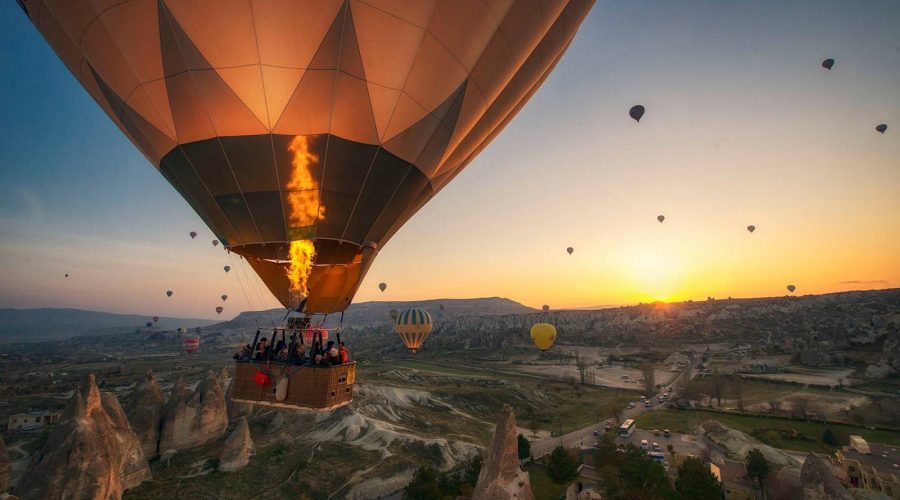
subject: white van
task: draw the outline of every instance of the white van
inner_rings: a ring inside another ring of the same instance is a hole
[[[640,449],[644,451],[648,451],[650,447],[647,440],[646,439],[642,439],[644,440],[641,440]]]

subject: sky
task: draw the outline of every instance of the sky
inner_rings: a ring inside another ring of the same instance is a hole
[[[895,1],[740,1],[598,1],[562,61],[524,109],[469,167],[408,222],[380,252],[354,301],[502,296],[536,307],[569,308],[694,299],[783,295],[791,283],[803,294],[900,286],[900,29],[900,4]],[[167,316],[216,317],[214,307],[224,305],[223,320],[248,310],[279,306],[248,266],[209,243],[215,237],[177,193],[117,129],[64,67],[13,1],[0,4],[0,179],[0,307],[66,307]],[[628,118],[628,108],[642,103],[648,111],[639,124]],[[819,66],[829,56],[837,61],[832,72]],[[890,125],[884,136],[873,130],[881,122]]]

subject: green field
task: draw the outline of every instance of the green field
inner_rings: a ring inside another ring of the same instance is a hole
[[[821,436],[825,428],[829,427],[838,434],[849,435],[859,435],[871,442],[886,444],[894,446],[900,445],[900,432],[867,429],[867,428],[841,424],[825,424],[817,422],[809,422],[780,418],[770,418],[762,416],[735,415],[713,412],[689,410],[660,410],[642,414],[635,419],[637,427],[643,429],[667,429],[677,433],[692,433],[695,427],[706,420],[716,420],[729,427],[749,434],[774,447],[804,452],[830,453],[839,448],[821,442]],[[796,438],[782,438],[782,431],[787,432],[795,431],[800,435]]]
[[[533,463],[525,468],[529,475],[529,480],[532,492],[536,500],[558,500],[564,493],[567,485],[560,485],[552,481],[547,475],[543,467]]]

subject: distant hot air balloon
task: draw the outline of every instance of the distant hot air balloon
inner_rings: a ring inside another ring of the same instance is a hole
[[[227,300],[228,299],[228,295],[224,294],[222,296],[221,294],[221,299],[223,302]]]
[[[196,337],[192,337],[183,339],[183,348],[186,353],[190,355],[199,349],[200,343],[200,339]]]
[[[202,328],[198,326],[198,327],[195,328],[195,332],[198,334],[201,333],[202,329]]]
[[[791,284],[787,286],[787,290],[791,293],[794,293],[796,289],[795,285]]]
[[[550,310],[550,306],[546,304],[545,303],[542,307],[542,309],[544,312],[548,312]]]
[[[69,276],[69,274],[65,274],[65,278],[68,278]]]
[[[396,309],[391,309],[389,312],[389,316],[390,316],[392,320],[396,320],[397,317],[399,313]]]
[[[227,274],[231,269],[231,267],[226,265],[223,269]]]
[[[828,70],[831,70],[835,63],[834,59],[828,58],[829,59],[825,59],[822,63],[822,67]]]
[[[216,314],[221,314],[224,310],[225,309],[221,306],[217,306],[215,309],[215,311],[218,313]]]
[[[663,215],[659,215],[657,218],[657,220],[661,223],[663,223],[665,219],[665,216]]]
[[[192,230],[189,234],[190,238],[193,239],[197,236],[197,233],[193,231]]]
[[[546,323],[537,323],[531,327],[530,335],[535,345],[542,351],[547,351],[552,347],[555,341],[557,334],[555,327],[553,325]]]
[[[170,297],[173,295],[173,291],[170,290],[166,292],[166,294],[169,298]]]
[[[153,318],[153,322],[155,323],[159,321],[160,318],[158,316],[154,316]]]
[[[214,239],[213,241],[212,239],[212,244],[214,247],[218,246],[219,242],[219,241]]]
[[[378,285],[381,292],[383,292],[385,291],[387,287],[386,283],[383,283],[383,282]]]
[[[640,105],[636,105],[629,109],[629,113],[630,117],[639,122],[645,112],[644,106]]]
[[[150,321],[149,321],[145,323],[145,326],[149,328],[153,326],[153,323]]]
[[[475,158],[519,111],[551,73],[595,2],[584,0],[502,2],[503,8],[480,2],[369,2],[183,1],[106,2],[82,0],[18,1],[40,32],[99,105],[199,215],[228,250],[244,257],[283,306],[294,309],[304,295],[306,313],[332,313],[347,309],[378,252],[409,219]]]
[[[755,225],[749,225],[748,227],[747,225],[747,230],[751,233],[753,233],[754,232],[756,228]]]
[[[572,255],[574,251],[574,248],[570,246],[566,250],[569,255]]]
[[[885,124],[880,124],[875,127],[876,131],[882,134],[884,134],[885,133],[887,129],[887,125]]]
[[[433,329],[433,322],[429,313],[423,309],[417,308],[410,308],[400,312],[394,322],[394,327],[395,331],[400,337],[406,347],[410,350],[412,354],[416,353]]]

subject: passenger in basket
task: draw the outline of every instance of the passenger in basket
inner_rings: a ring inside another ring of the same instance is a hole
[[[279,341],[278,347],[274,352],[275,360],[281,362],[286,362],[288,358],[289,352],[288,347],[283,341]]]
[[[259,342],[255,356],[256,361],[270,361],[272,357],[271,347],[268,344],[268,340],[266,337],[262,337]]]
[[[309,361],[306,355],[306,353],[304,345],[297,343],[295,345],[294,354],[292,360],[292,364],[299,366],[306,365]]]
[[[251,348],[250,344],[245,344],[233,355],[233,359],[240,361],[246,361],[250,359],[251,352]]]
[[[335,345],[334,341],[329,341],[326,345],[323,353],[324,357],[324,364],[329,366],[338,363],[338,360],[334,359],[332,352],[334,349],[334,345]],[[338,354],[335,350],[334,355]]]
[[[346,364],[350,362],[349,349],[345,345],[343,341],[339,341],[338,346],[340,364]]]

